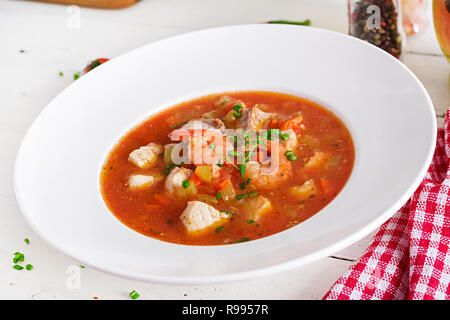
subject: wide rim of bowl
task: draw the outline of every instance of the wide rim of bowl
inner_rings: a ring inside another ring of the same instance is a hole
[[[314,29],[314,32],[332,34],[337,37],[356,42],[360,45],[369,47],[388,57],[397,64],[414,79],[428,102],[427,109],[432,119],[431,127],[432,131],[426,158],[419,173],[400,198],[389,206],[374,219],[358,230],[340,238],[340,240],[334,243],[307,255],[292,259],[288,261],[260,268],[255,268],[248,271],[231,273],[209,276],[171,276],[143,274],[134,272],[128,272],[105,266],[99,267],[83,257],[76,254],[53,242],[35,226],[29,214],[23,206],[23,200],[18,190],[18,163],[24,148],[24,142],[29,138],[30,132],[37,122],[48,112],[56,99],[75,84],[70,85],[58,94],[39,114],[31,124],[23,138],[16,156],[14,167],[14,189],[18,205],[25,219],[35,233],[49,245],[68,256],[79,261],[85,265],[110,274],[134,280],[165,284],[185,284],[198,285],[228,282],[251,279],[289,270],[313,262],[330,255],[356,242],[380,226],[394,214],[410,197],[419,186],[427,171],[433,157],[437,135],[437,126],[435,112],[431,98],[423,85],[416,75],[400,61],[381,49],[357,38],[338,32],[320,28],[299,26],[264,24],[242,24],[240,25],[223,26],[193,31],[162,39],[131,50],[111,60],[114,61],[153,45],[175,40],[178,38],[199,33],[206,33],[224,29],[237,29],[245,27],[278,28],[291,28]],[[92,70],[91,73],[98,72],[98,70]]]

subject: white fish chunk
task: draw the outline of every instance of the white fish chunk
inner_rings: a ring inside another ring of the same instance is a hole
[[[138,174],[134,174],[136,175],[132,175],[129,177],[128,184],[130,189],[136,189],[149,187],[162,179],[162,176],[146,175]]]
[[[163,151],[163,146],[158,144],[150,143],[147,145],[139,148],[131,152],[129,156],[129,161],[133,163],[137,166],[141,168],[148,168],[154,165],[159,156]]]
[[[217,225],[222,222],[228,221],[228,219],[232,216],[230,215],[219,211],[213,207],[203,202],[199,201],[189,201],[186,208],[179,217],[185,227],[186,231],[189,233],[201,231],[211,227]]]
[[[167,177],[165,181],[164,186],[167,192],[173,195],[175,195],[184,190],[182,183],[184,180],[188,180],[193,174],[193,171],[189,169],[181,167],[175,167],[170,173]]]

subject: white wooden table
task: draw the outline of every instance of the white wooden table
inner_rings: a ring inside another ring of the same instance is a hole
[[[218,285],[194,286],[155,285],[122,279],[88,268],[81,270],[81,289],[71,289],[66,285],[70,276],[68,266],[79,264],[44,243],[30,230],[18,208],[12,184],[14,159],[21,140],[30,124],[40,111],[63,89],[73,82],[73,74],[83,68],[88,61],[100,57],[112,58],[140,46],[159,39],[198,29],[232,24],[255,23],[275,19],[301,20],[309,18],[315,26],[347,33],[346,0],[219,0],[144,0],[134,7],[117,11],[109,11],[81,8],[79,29],[66,6],[62,6],[21,1],[3,0],[0,4],[0,176],[0,298],[39,299],[91,299],[96,296],[102,299],[128,299],[128,293],[134,289],[141,293],[141,299],[320,299],[333,283],[363,252],[370,240],[369,236],[333,256],[291,271],[253,280]],[[403,61],[421,80],[429,92],[435,105],[438,122],[442,123],[444,111],[450,106],[449,65],[444,58],[436,42],[433,29],[430,25],[425,32],[409,40],[407,53]],[[27,261],[36,267],[31,271],[17,271],[12,268],[12,254],[17,251],[25,253]],[[26,245],[23,238],[29,238],[31,243]],[[59,76],[60,70],[65,76]]]

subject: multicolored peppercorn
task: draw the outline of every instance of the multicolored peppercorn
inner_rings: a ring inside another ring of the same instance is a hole
[[[368,42],[386,51],[395,57],[400,58],[402,51],[402,44],[403,40],[399,29],[401,26],[399,23],[399,14],[397,3],[398,0],[349,0],[349,34]],[[377,6],[380,11],[371,10],[371,6]],[[371,22],[379,20],[379,25],[372,25]],[[379,17],[373,19],[373,15],[377,15],[379,12]]]

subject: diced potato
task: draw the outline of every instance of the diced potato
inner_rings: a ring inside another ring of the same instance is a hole
[[[289,188],[288,191],[291,197],[292,197],[297,200],[306,200],[306,199],[314,197],[316,194],[316,187],[313,179],[311,179],[306,181],[303,185],[299,186],[294,186]]]
[[[200,201],[189,201],[186,208],[180,216],[179,218],[182,222],[187,232],[192,235],[206,230],[210,230],[214,227],[226,222],[230,219],[230,215],[221,212],[209,205]]]
[[[148,168],[154,165],[159,155],[163,152],[163,148],[160,144],[150,143],[147,145],[142,147],[131,152],[129,156],[129,161],[133,163],[137,166],[141,168]]]
[[[243,208],[242,206],[243,212],[247,213],[249,218],[254,220],[257,221],[263,217],[265,215],[273,210],[271,203],[268,199],[260,195],[256,196],[258,197],[251,198],[247,198],[243,200]]]
[[[195,168],[195,173],[203,182],[207,182],[207,183],[211,182],[212,174],[211,166],[207,165],[200,165]]]
[[[326,161],[327,161],[329,157],[328,154],[327,154],[323,152],[315,152],[305,165],[305,168],[309,168],[318,167],[324,165]]]
[[[148,175],[134,174],[136,175],[132,175],[129,177],[128,184],[130,189],[137,189],[149,187],[155,183],[162,180],[162,176],[160,175]]]
[[[234,201],[236,196],[236,193],[234,188],[230,180],[227,180],[227,181],[220,190],[222,200],[226,202]]]

